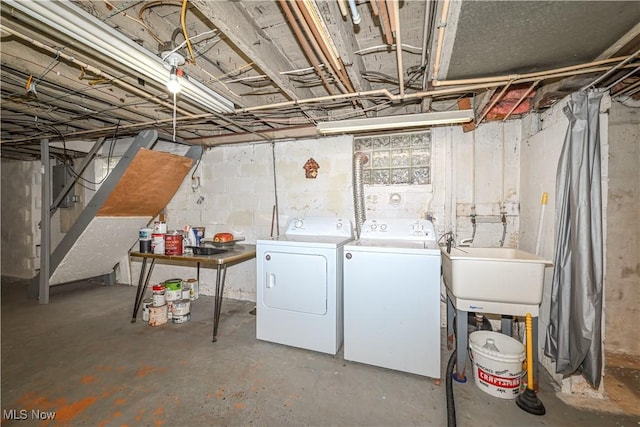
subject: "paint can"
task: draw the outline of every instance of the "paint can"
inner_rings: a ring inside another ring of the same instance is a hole
[[[166,301],[170,302],[176,301],[182,299],[182,279],[171,279],[164,282],[165,291],[165,295]]]
[[[162,306],[166,304],[165,290],[164,286],[159,284],[160,285],[153,285],[152,290],[152,305],[156,307]]]
[[[151,245],[152,253],[157,254],[164,254],[165,252],[165,247],[164,234],[157,233],[153,233],[152,236]]]
[[[165,255],[182,255],[183,251],[183,236],[181,232],[176,230],[172,230],[164,235],[165,243]]]
[[[167,226],[166,222],[162,221],[155,221],[154,223],[154,227],[153,232],[159,234],[166,234],[167,232]]]
[[[142,301],[142,317],[143,321],[148,322],[149,322],[149,309],[152,305],[153,301],[152,298],[147,298]]]
[[[141,228],[139,231],[139,239],[142,240],[151,240],[153,231],[153,229],[148,227],[144,227],[146,228]]]
[[[174,301],[173,306],[172,312],[174,317],[177,316],[185,315],[190,313],[191,301],[188,299],[183,299],[178,301]]]
[[[168,316],[167,305],[165,305],[156,307],[152,306],[149,309],[149,326],[157,326],[161,325],[166,324],[168,320]]]
[[[180,315],[173,315],[172,320],[173,323],[176,324],[180,324],[185,323],[190,321],[191,317],[190,313],[186,313],[188,314]]]
[[[150,239],[140,239],[139,242],[139,252],[142,253],[152,253],[152,240]]]
[[[186,299],[190,300],[191,298],[191,288],[189,283],[185,281],[183,281],[182,284],[182,299]]]
[[[199,285],[198,280],[194,278],[190,278],[185,280],[183,286],[185,285],[189,288],[190,294],[189,298],[193,301],[198,299],[199,297]]]

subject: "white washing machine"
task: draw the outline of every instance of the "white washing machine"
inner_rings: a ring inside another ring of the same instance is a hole
[[[441,377],[440,358],[440,275],[441,257],[432,222],[423,220],[390,219],[386,220],[367,220],[363,225],[360,238],[346,245],[344,249],[344,359],[430,377],[437,379]]]
[[[308,217],[290,221],[283,235],[265,239],[257,240],[257,303],[256,334],[258,339],[335,355],[343,344],[343,246],[354,238],[350,220],[331,218]]]

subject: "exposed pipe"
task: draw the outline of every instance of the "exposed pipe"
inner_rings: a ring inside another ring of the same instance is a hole
[[[393,42],[391,26],[385,0],[376,0],[379,1],[379,16],[383,31],[383,34],[385,38],[386,43],[389,45],[393,44]]]
[[[623,56],[580,64],[545,71],[521,74],[515,74],[503,76],[486,77],[454,80],[438,81],[433,81],[433,86],[450,86],[483,83],[489,83],[507,81],[518,81],[531,78],[536,79],[540,77],[545,77],[550,78],[550,75],[554,74],[563,73],[569,71],[574,71],[596,66],[604,65],[620,61],[631,58],[626,56]]]
[[[458,94],[462,92],[467,92],[501,86],[509,82],[507,81],[490,82],[492,83],[469,85],[452,88],[433,90],[428,90],[406,94],[402,97],[393,94],[386,89],[380,89],[340,94],[267,104],[237,109],[233,113],[238,114],[256,111],[309,104],[332,100],[378,96],[383,96],[391,101],[403,101],[428,97],[438,97]],[[173,119],[160,119],[126,125],[120,125],[119,129],[131,129],[148,127],[171,122]],[[226,117],[217,114],[203,113],[182,117],[178,117],[177,121],[201,120],[215,118],[223,119],[229,121]],[[549,79],[608,70],[604,66],[599,68],[547,75]],[[6,141],[0,141],[0,145],[8,142],[15,143],[35,140],[44,137],[55,139],[61,137],[57,133],[35,137],[28,137]],[[95,130],[69,132],[65,137],[70,137],[97,134]],[[116,125],[100,129],[100,133],[116,130]],[[626,64],[624,68],[632,68],[633,64]],[[533,80],[534,79],[512,82],[519,83]],[[260,132],[250,132],[258,135]],[[267,142],[270,138],[264,138]]]
[[[322,59],[325,64],[327,69],[333,77],[341,93],[346,93],[347,91],[341,79],[337,74],[334,67],[329,59],[320,45],[319,41],[309,23],[304,16],[304,4],[294,1],[290,1],[289,5],[300,24],[318,58]]]
[[[535,80],[528,89],[512,107],[502,121],[505,122],[508,118],[515,110],[524,100],[533,90],[539,83],[542,80]]]
[[[361,18],[356,7],[355,0],[348,0],[349,5],[352,13],[352,20],[354,25],[359,25],[361,21]]]
[[[49,293],[51,258],[51,220],[49,212],[51,201],[51,171],[49,153],[49,139],[42,139],[40,143],[41,147],[41,218],[40,227],[41,231],[40,254],[39,285],[38,299],[39,304],[49,304]]]
[[[366,213],[364,203],[364,191],[362,177],[362,166],[368,162],[368,158],[365,153],[357,152],[353,156],[353,191],[354,209],[356,232],[356,238],[359,238],[363,224],[366,219]]]
[[[587,89],[591,88],[601,81],[605,79],[614,72],[621,68],[629,62],[639,54],[640,54],[640,48],[620,63],[613,67],[608,71],[589,84],[584,86],[581,91],[587,90]]]
[[[427,1],[425,4],[425,15],[423,27],[423,33],[422,40],[423,38],[420,67],[424,67],[423,73],[422,86],[423,91],[427,86],[428,74],[426,71],[427,59],[427,55],[430,38],[431,30],[431,22],[432,6],[435,2]]]
[[[397,28],[395,16],[394,0],[385,0],[385,4],[387,9],[391,31],[391,32],[395,39],[395,34],[397,30]]]
[[[630,96],[637,92],[640,87],[640,80],[635,83],[624,89],[616,93],[615,96],[623,95],[627,95]]]
[[[324,54],[336,71],[340,70],[340,65],[337,58],[337,54],[330,48],[330,44],[327,39],[326,32],[322,30],[322,24],[319,22],[319,18],[317,14],[309,5],[308,0],[294,0],[299,7],[307,23]]]
[[[438,80],[438,76],[440,65],[440,60],[442,49],[445,28],[447,24],[447,18],[450,0],[444,0],[441,13],[441,19],[438,25],[438,39],[437,43],[435,60],[434,65],[433,77],[434,85]]]
[[[626,74],[609,85],[603,90],[607,91],[609,90],[613,87],[620,83],[640,70],[640,67],[636,67],[636,68],[630,71]]]
[[[404,75],[402,53],[402,49],[399,13],[399,0],[391,0],[391,10],[393,10],[393,16],[395,24],[395,39],[397,48],[396,49],[397,66],[398,78],[399,90],[400,96],[404,96]]]
[[[316,72],[320,77],[329,94],[333,95],[334,92],[326,77],[321,69],[316,56],[309,45],[306,39],[302,33],[298,24],[294,18],[286,0],[279,0],[287,19],[291,25],[292,28],[305,53],[312,64]]]

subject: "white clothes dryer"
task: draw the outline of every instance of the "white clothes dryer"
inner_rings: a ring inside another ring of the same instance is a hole
[[[335,355],[343,344],[343,246],[354,238],[350,220],[319,217],[291,219],[284,234],[271,238],[257,240],[257,302],[256,335],[258,339]]]
[[[345,245],[344,283],[344,359],[430,377],[437,379],[441,377],[440,358],[440,275],[441,257],[432,222],[423,220],[390,219],[386,220],[367,220],[363,225],[360,238]]]

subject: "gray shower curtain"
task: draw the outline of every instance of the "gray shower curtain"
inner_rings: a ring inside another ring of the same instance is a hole
[[[580,372],[593,387],[598,388],[601,380],[602,359],[601,338],[603,268],[603,250],[601,172],[599,125],[599,112],[602,93],[590,92],[573,93],[564,111],[569,120],[569,124],[559,161],[556,182],[555,238],[554,269],[551,294],[550,319],[545,342],[545,354],[556,362],[556,372],[566,375]]]

